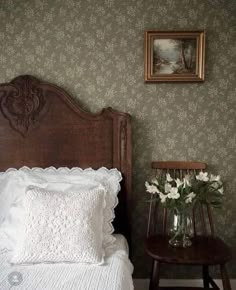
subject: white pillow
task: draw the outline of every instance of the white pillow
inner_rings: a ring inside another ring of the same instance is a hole
[[[21,224],[23,223],[24,215],[23,199],[25,191],[29,185],[34,185],[43,188],[51,190],[67,191],[90,190],[97,187],[99,185],[103,185],[107,192],[106,197],[106,206],[104,210],[104,215],[107,222],[103,224],[104,239],[103,244],[104,248],[112,246],[115,239],[112,235],[114,229],[111,222],[114,220],[114,209],[118,202],[117,195],[120,189],[121,173],[116,169],[111,169],[109,170],[103,167],[96,170],[90,168],[83,170],[80,168],[75,168],[69,169],[65,167],[58,168],[50,167],[45,169],[39,168],[33,168],[23,167],[18,170],[12,169],[0,174],[0,184],[1,188],[0,197],[0,212],[5,213],[0,218],[0,248],[6,248],[10,250],[13,248],[16,241],[21,234]]]
[[[99,264],[103,262],[104,251],[102,246],[103,240],[103,225],[104,221],[103,210],[105,206],[105,189],[101,186],[96,189],[88,191],[70,192],[51,191],[35,187],[27,190],[24,200],[24,204],[26,215],[22,239],[18,239],[16,247],[13,254],[12,263],[72,262]]]

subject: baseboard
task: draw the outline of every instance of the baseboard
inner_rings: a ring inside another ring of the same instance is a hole
[[[202,287],[202,280],[198,279],[190,279],[192,280],[184,279],[161,279],[160,284],[160,286],[183,286]],[[149,279],[134,279],[134,290],[148,290],[149,284]],[[236,279],[231,279],[231,287],[232,289],[236,289]],[[223,289],[222,286],[221,280],[217,280],[217,278],[215,281],[220,288],[221,289]]]

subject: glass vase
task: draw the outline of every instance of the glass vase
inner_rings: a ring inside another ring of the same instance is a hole
[[[190,247],[192,244],[191,238],[193,237],[193,228],[192,219],[188,211],[173,210],[172,214],[172,218],[171,216],[169,234],[170,235],[169,244],[174,247],[178,247],[183,248]]]

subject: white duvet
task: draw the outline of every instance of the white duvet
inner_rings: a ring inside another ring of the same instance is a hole
[[[10,256],[11,252],[2,251],[0,254],[0,289],[3,290],[13,289],[20,290],[133,290],[132,273],[133,267],[128,258],[128,251],[126,239],[121,235],[115,235],[116,241],[114,249],[107,254],[104,265],[85,265],[75,263],[67,264],[60,263],[54,264],[16,265],[10,265],[8,261]]]

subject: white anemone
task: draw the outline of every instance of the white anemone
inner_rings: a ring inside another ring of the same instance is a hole
[[[145,182],[146,191],[152,194],[159,193],[159,191],[155,185],[151,185],[147,182]]]
[[[212,174],[210,176],[210,181],[220,181],[220,176],[218,175],[216,176]]]
[[[196,179],[201,181],[205,181],[205,182],[209,180],[208,173],[206,172],[200,171],[202,172],[198,172],[200,173],[196,176]]]
[[[168,195],[166,195],[160,192],[159,196],[161,201],[161,203],[165,203],[166,201],[166,197],[167,199]]]
[[[159,183],[157,179],[155,178],[153,178],[151,182],[156,185],[159,186]]]
[[[184,187],[189,186],[191,186],[190,180],[190,176],[189,175],[185,175],[184,180],[183,178],[184,186]]]
[[[177,199],[181,196],[180,195],[178,192],[178,188],[176,187],[172,187],[169,193],[168,194],[168,198],[173,199]]]
[[[192,192],[188,194],[185,200],[185,203],[192,203],[192,200],[195,198],[196,194]]]
[[[154,185],[153,184],[149,184],[146,180],[145,184],[146,188],[146,191],[153,194],[158,193],[160,193],[159,189]]]
[[[177,187],[177,188],[182,185],[183,185],[184,182],[182,181],[178,178],[175,180]]]
[[[222,187],[218,190],[222,195],[224,193],[223,186],[221,186]]]
[[[169,183],[165,183],[165,188],[164,186],[165,193],[169,193],[172,187]]]
[[[168,182],[172,182],[173,180],[168,172],[166,175],[166,179]]]

